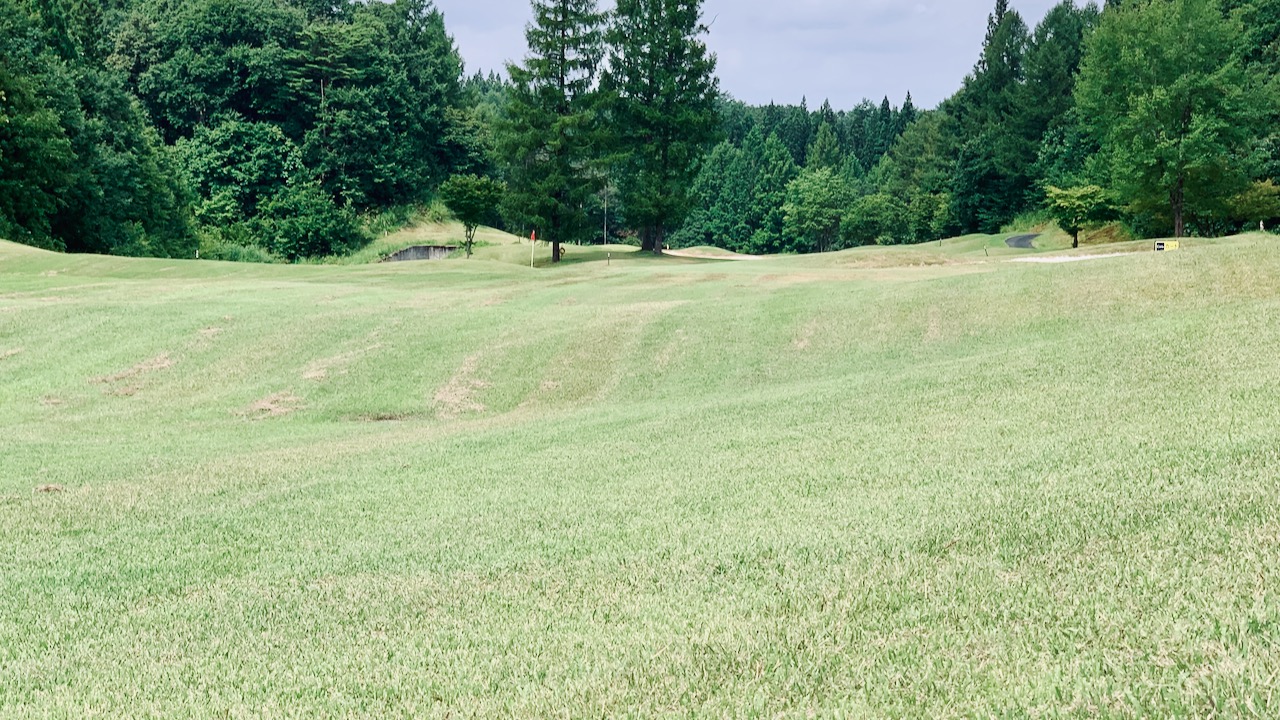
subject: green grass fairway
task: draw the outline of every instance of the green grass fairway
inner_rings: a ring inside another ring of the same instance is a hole
[[[1280,706],[1280,239],[1259,235],[1060,265],[1018,263],[1001,236],[757,261],[658,259],[623,248],[571,248],[563,266],[527,268],[529,246],[499,235],[472,260],[324,267],[63,256],[0,242],[0,718],[471,718],[513,717],[1278,718]]]

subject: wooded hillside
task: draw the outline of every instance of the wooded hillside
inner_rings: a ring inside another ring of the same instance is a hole
[[[535,0],[527,54],[504,75],[467,75],[441,15],[429,0],[366,3],[344,0],[0,0],[0,236],[51,249],[114,254],[288,260],[350,252],[370,242],[372,228],[402,221],[437,198],[437,187],[451,175],[489,176],[507,189],[488,224],[555,242],[630,241],[647,247],[709,245],[750,253],[815,252],[872,243],[908,243],[1055,219],[1068,229],[1119,221],[1135,236],[1218,235],[1280,218],[1280,8],[1267,0],[1132,0],[1080,7],[1063,1],[1033,28],[1004,0],[996,2],[975,66],[956,93],[935,109],[918,109],[911,98],[873,102],[747,106],[721,91],[697,0],[629,0],[604,13],[594,0]]]

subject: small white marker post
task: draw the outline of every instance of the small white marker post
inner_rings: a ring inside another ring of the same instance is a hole
[[[531,261],[530,266],[532,270],[534,267],[534,261],[536,245],[536,230],[531,233]]]

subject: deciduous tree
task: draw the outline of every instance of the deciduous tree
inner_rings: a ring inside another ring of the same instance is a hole
[[[854,203],[842,221],[841,234],[845,246],[854,246],[872,244],[899,244],[908,241],[908,209],[898,198],[885,194],[874,194],[862,198]]]
[[[1101,147],[1100,167],[1121,201],[1131,212],[1163,218],[1177,238],[1185,235],[1190,215],[1219,213],[1224,203],[1243,190],[1248,180],[1242,157],[1251,138],[1255,107],[1250,105],[1245,75],[1235,54],[1241,27],[1233,20],[1226,18],[1215,0],[1160,0],[1133,4],[1105,13],[1089,43],[1076,92],[1082,124]]]
[[[1046,191],[1045,205],[1062,230],[1072,235],[1074,248],[1079,248],[1079,233],[1091,224],[1106,220],[1112,207],[1104,189],[1094,184],[1076,187],[1064,188],[1049,186]]]
[[[471,258],[476,229],[493,214],[502,198],[505,188],[503,184],[490,178],[473,175],[455,175],[446,180],[439,189],[440,197],[459,222],[464,225],[466,257]]]
[[[789,250],[797,252],[824,252],[834,249],[839,234],[842,219],[849,202],[848,192],[840,178],[827,167],[806,170],[788,185],[783,209],[785,214],[785,234],[792,241]]]

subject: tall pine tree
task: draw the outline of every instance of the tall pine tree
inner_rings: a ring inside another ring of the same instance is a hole
[[[1028,170],[1035,161],[1038,138],[1034,142],[1017,129],[1017,120],[1020,113],[1019,96],[1024,75],[1023,62],[1029,38],[1027,27],[1019,14],[1010,8],[1007,0],[999,0],[990,18],[981,58],[959,92],[944,106],[957,125],[951,131],[960,141],[953,192],[956,217],[965,231],[993,232],[1024,208],[1030,183]]]
[[[584,240],[590,233],[584,207],[598,184],[598,173],[591,163],[601,155],[597,118],[596,76],[604,51],[604,17],[594,0],[533,0],[534,22],[525,29],[529,52],[523,64],[508,66],[512,81],[505,123],[500,132],[500,144],[512,162],[507,212],[537,230],[553,244],[553,261],[561,260],[560,243]]]
[[[1078,135],[1073,95],[1080,64],[1083,59],[1086,40],[1096,26],[1100,13],[1095,4],[1078,8],[1069,0],[1064,1],[1052,8],[1034,31],[1025,60],[1025,81],[1019,94],[1018,120],[1014,130],[1036,145],[1039,159],[1031,173],[1033,181],[1029,193],[1033,202],[1040,202],[1046,185],[1063,183],[1062,175],[1071,169],[1072,143]]]
[[[785,214],[784,209],[787,187],[799,174],[799,170],[785,144],[775,135],[770,135],[759,150],[758,170],[750,214],[750,219],[754,232],[751,239],[751,251],[757,253],[776,253],[785,250]]]
[[[806,161],[806,167],[810,169],[819,169],[823,168],[838,172],[843,164],[844,159],[841,153],[836,133],[831,123],[823,122],[819,127],[814,139],[807,152]]]
[[[620,186],[630,223],[639,229],[644,246],[660,255],[666,233],[682,224],[688,205],[687,194],[699,161],[719,131],[716,107],[719,86],[714,74],[715,60],[701,38],[708,31],[701,19],[701,0],[619,0],[609,35],[609,69],[604,82],[610,96],[612,122],[618,150]]]

